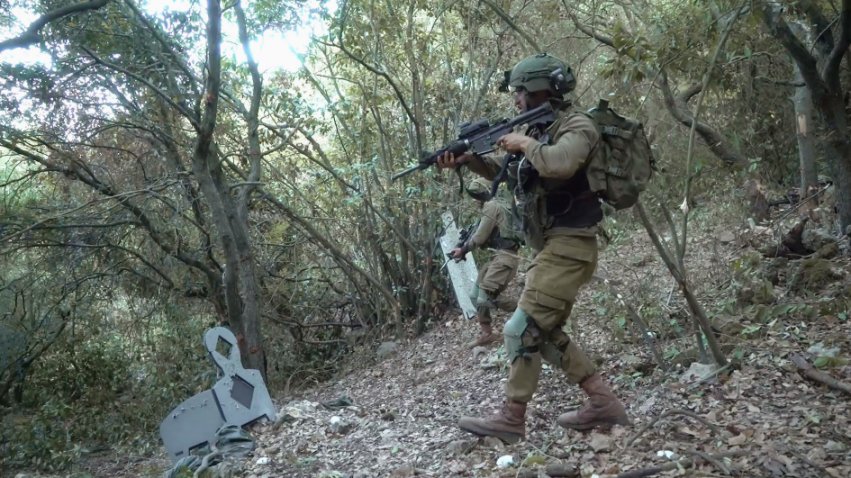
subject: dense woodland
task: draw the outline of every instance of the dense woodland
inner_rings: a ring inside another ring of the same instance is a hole
[[[0,358],[0,475],[4,469],[61,473],[73,469],[93,451],[146,456],[161,454],[156,425],[173,406],[216,380],[200,342],[206,328],[226,322],[239,337],[244,366],[262,371],[277,402],[353,368],[368,367],[380,342],[413,341],[458,315],[436,240],[442,233],[441,213],[450,209],[463,224],[472,220],[476,210],[459,192],[457,176],[432,169],[392,182],[390,176],[456,136],[458,125],[473,118],[514,115],[512,99],[496,90],[504,72],[524,56],[544,50],[569,62],[578,79],[572,101],[582,110],[607,97],[618,112],[643,121],[659,168],[638,206],[607,217],[605,256],[618,257],[627,269],[604,270],[582,298],[608,344],[627,342],[651,364],[639,374],[658,378],[697,361],[716,365],[726,375],[742,366],[762,339],[788,331],[783,324],[821,323],[829,343],[807,357],[829,376],[850,380],[848,326],[851,301],[848,261],[851,220],[851,131],[849,127],[851,0],[581,0],[339,1],[334,4],[261,0],[199,0],[152,14],[144,0],[0,0]],[[314,37],[299,69],[291,71],[257,63],[255,39],[305,24],[308,15],[328,28]],[[40,49],[50,62],[19,62],[23,48]],[[653,261],[662,287],[635,271]],[[844,455],[830,459],[849,465],[847,429]],[[802,354],[813,344],[791,341]],[[31,12],[33,21],[21,22],[19,10]]]

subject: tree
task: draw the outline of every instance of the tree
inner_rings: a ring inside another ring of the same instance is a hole
[[[759,13],[765,25],[773,36],[780,42],[793,58],[807,87],[810,91],[814,105],[822,117],[826,129],[825,141],[826,157],[836,176],[837,204],[841,234],[848,234],[851,223],[851,137],[848,130],[848,121],[844,91],[840,77],[840,68],[851,42],[851,0],[843,0],[836,24],[836,33],[832,42],[824,36],[830,34],[830,24],[826,22],[824,12],[814,4],[808,4],[805,13],[814,26],[824,26],[819,32],[817,41],[823,39],[833,46],[821,69],[818,60],[800,38],[795,35],[784,17],[784,11],[775,2],[763,1],[758,2]]]

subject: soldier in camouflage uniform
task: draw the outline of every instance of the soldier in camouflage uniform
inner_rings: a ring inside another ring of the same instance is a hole
[[[476,307],[478,322],[480,326],[480,336],[470,345],[474,346],[484,346],[500,340],[499,335],[493,331],[492,320],[492,310],[496,307],[500,294],[504,291],[516,274],[519,263],[518,251],[520,246],[520,239],[514,231],[510,199],[497,195],[494,199],[490,197],[490,183],[480,177],[471,182],[467,188],[467,193],[474,199],[479,201],[482,211],[478,224],[464,243],[451,252],[453,259],[462,260],[468,252],[484,247],[494,250],[493,258],[480,269],[471,298]]]
[[[510,370],[506,390],[506,402],[498,413],[488,418],[462,417],[458,425],[464,430],[481,436],[495,436],[507,442],[515,442],[525,437],[525,416],[527,405],[536,390],[544,358],[565,371],[569,382],[580,385],[589,398],[579,410],[559,415],[557,423],[564,428],[582,430],[629,423],[624,407],[584,353],[563,330],[580,287],[591,279],[597,263],[597,229],[603,216],[599,200],[590,190],[584,170],[601,139],[597,126],[585,115],[574,111],[563,95],[574,88],[575,80],[568,65],[546,53],[522,59],[513,69],[507,79],[515,94],[515,105],[523,112],[549,102],[557,112],[557,119],[547,127],[530,127],[522,134],[514,132],[500,138],[498,145],[508,152],[524,155],[516,171],[515,196],[525,204],[517,204],[524,214],[526,243],[538,251],[527,273],[525,286],[517,308],[503,328],[506,352],[509,356]],[[457,157],[449,154],[439,159],[438,166],[445,168],[465,164],[473,171],[487,178],[494,178],[500,164],[492,159],[467,154]]]

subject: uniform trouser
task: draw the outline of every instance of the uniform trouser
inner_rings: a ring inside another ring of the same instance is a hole
[[[542,365],[542,357],[565,371],[570,383],[580,383],[595,372],[594,366],[585,354],[562,329],[568,319],[580,287],[591,279],[597,263],[597,246],[595,237],[557,235],[547,238],[544,247],[534,260],[526,275],[526,283],[516,311],[504,328],[506,351],[511,362],[506,391],[507,399],[524,403],[530,401],[537,387]]]
[[[507,287],[516,274],[519,264],[519,257],[515,251],[497,250],[491,260],[483,266],[479,272],[476,283],[478,291],[474,292],[476,296],[473,301],[477,307],[477,316],[479,323],[491,324],[491,311],[496,305],[497,298]]]

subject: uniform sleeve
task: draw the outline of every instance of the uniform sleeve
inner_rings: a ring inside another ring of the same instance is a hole
[[[474,156],[472,160],[466,163],[468,168],[473,172],[483,177],[488,180],[493,180],[497,175],[501,167],[500,156],[492,153],[482,156]]]
[[[539,173],[541,177],[546,177],[562,179],[569,179],[586,164],[591,153],[599,140],[599,133],[593,122],[583,114],[575,114],[565,118],[557,127],[555,131],[549,131],[553,138],[552,144],[548,145],[539,142],[526,151],[526,157]]]
[[[466,246],[467,250],[473,250],[483,245],[490,237],[497,225],[501,211],[496,202],[492,200],[485,203],[482,210],[482,217],[476,230],[468,240]]]

